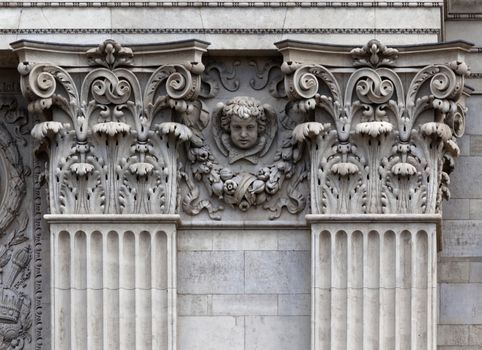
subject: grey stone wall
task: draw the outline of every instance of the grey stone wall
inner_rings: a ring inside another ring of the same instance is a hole
[[[311,267],[310,246],[310,232],[302,228],[244,229],[217,229],[203,228],[178,231],[178,286],[178,344],[180,350],[230,349],[235,350],[305,350],[309,348],[310,340],[310,307],[311,303],[310,286]],[[202,335],[193,338],[192,334]]]
[[[473,54],[467,60],[471,67],[472,77],[467,84],[476,89],[468,102],[469,111],[467,117],[466,133],[460,141],[462,156],[458,159],[456,169],[452,175],[451,193],[452,197],[450,201],[445,203],[443,211],[443,249],[439,256],[438,274],[439,286],[439,315],[438,342],[440,350],[477,350],[482,348],[482,177],[482,97],[480,73],[481,56],[479,52],[482,44],[482,8],[480,2],[465,0],[449,0],[446,7],[445,40],[463,39],[474,43],[476,47]]]

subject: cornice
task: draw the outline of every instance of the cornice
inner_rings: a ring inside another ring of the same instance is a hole
[[[69,1],[41,1],[21,2],[9,1],[0,3],[0,7],[7,8],[60,8],[65,7],[69,8],[96,7],[100,8],[135,7],[169,7],[221,8],[244,8],[248,7],[267,8],[293,7],[312,8],[417,8],[443,8],[443,1],[388,1],[372,1],[368,2],[362,1],[343,1],[155,1],[151,2],[145,1],[115,1],[111,2],[103,1],[83,1],[79,2]]]
[[[262,34],[371,34],[375,35],[382,34],[414,34],[419,35],[423,34],[440,35],[441,31],[439,28],[25,28],[15,29],[1,28],[0,34],[7,35],[27,35],[38,34],[42,35],[51,34],[224,34],[232,34],[236,35],[241,34],[253,34],[257,35]]]
[[[322,44],[310,42],[287,39],[274,44],[284,56],[286,61],[301,61],[339,67],[351,67],[353,58],[351,52],[357,46],[349,45],[344,45]],[[459,40],[455,41],[427,44],[392,46],[392,47],[398,50],[398,57],[396,67],[401,68],[403,67],[410,68],[438,63],[442,64],[457,59],[464,60],[464,55],[473,51],[473,44],[466,41]]]

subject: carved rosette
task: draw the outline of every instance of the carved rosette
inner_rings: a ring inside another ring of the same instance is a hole
[[[19,65],[22,91],[29,100],[29,111],[37,115],[40,120],[32,129],[32,137],[49,146],[49,184],[51,212],[65,214],[69,213],[128,214],[162,214],[175,212],[178,174],[176,140],[165,133],[166,124],[195,108],[195,100],[200,90],[200,75],[205,67],[199,62],[181,64],[163,65],[152,72],[145,86],[141,86],[138,77],[130,67],[135,57],[131,49],[123,47],[110,39],[94,49],[88,50],[85,54],[91,65],[86,75],[80,75],[54,65],[41,63],[35,64],[25,62]]]
[[[427,66],[411,76],[386,67],[394,64],[398,54],[397,50],[387,48],[376,41],[372,41],[363,48],[352,50],[355,68],[348,78],[336,76],[328,68],[314,64],[305,65],[286,61],[282,67],[285,74],[285,85],[288,96],[302,113],[317,115],[312,121],[300,124],[293,132],[299,143],[308,142],[311,150],[311,186],[312,212],[324,214],[375,213],[407,213],[422,214],[439,213],[442,198],[449,198],[449,174],[460,151],[455,140],[464,133],[465,107],[464,79],[469,74],[466,64],[458,61]],[[409,80],[408,86],[402,82]]]

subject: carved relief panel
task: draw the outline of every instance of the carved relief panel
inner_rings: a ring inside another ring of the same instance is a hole
[[[48,301],[48,297],[44,296],[41,291],[41,286],[45,277],[42,266],[41,237],[42,232],[36,217],[31,218],[32,180],[32,171],[31,146],[28,138],[29,128],[26,110],[23,106],[18,83],[14,71],[2,68],[0,82],[0,244],[0,349],[16,350],[39,348],[44,343],[42,328],[43,317],[42,313],[43,309],[42,303]]]

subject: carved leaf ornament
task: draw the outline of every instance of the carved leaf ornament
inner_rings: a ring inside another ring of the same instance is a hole
[[[19,67],[23,92],[30,99],[29,110],[43,118],[32,130],[32,136],[41,141],[48,141],[50,145],[50,184],[51,212],[56,213],[172,213],[176,210],[177,164],[175,136],[184,142],[194,136],[187,126],[181,124],[177,127],[160,126],[158,114],[166,112],[168,116],[171,110],[181,113],[193,110],[192,102],[197,96],[203,66],[194,64],[161,66],[153,72],[143,91],[136,75],[126,67],[132,64],[133,51],[109,40],[94,49],[88,50],[86,54],[93,67],[83,79],[79,90],[73,77],[64,69],[55,65],[21,63]]]
[[[313,110],[320,111],[326,123],[314,121],[298,125],[293,133],[297,142],[307,142],[311,149],[311,210],[315,213],[439,213],[441,200],[451,195],[448,189],[449,174],[460,151],[455,138],[463,136],[465,125],[465,108],[463,102],[464,79],[469,74],[465,63],[456,61],[444,65],[438,64],[425,67],[413,76],[406,93],[400,76],[392,69],[386,67],[394,64],[398,54],[397,50],[388,48],[373,39],[364,48],[352,50],[355,67],[360,67],[349,76],[343,92],[335,77],[327,68],[317,65],[305,65],[286,61],[282,68],[286,76],[285,83],[289,98],[297,104],[299,110],[306,111]]]
[[[342,78],[322,65],[285,62],[281,65],[288,101],[285,109],[287,117],[291,113],[298,115],[296,123],[283,119],[268,105],[248,96],[237,96],[221,103],[212,112],[207,109],[202,98],[212,98],[219,86],[210,93],[200,93],[202,84],[213,87],[209,73],[217,72],[226,91],[236,92],[240,82],[234,80],[237,62],[227,76],[220,64],[210,66],[203,79],[204,65],[200,62],[164,65],[151,72],[146,84],[142,86],[131,67],[134,56],[132,51],[112,41],[107,41],[86,53],[93,67],[82,79],[79,90],[73,78],[65,69],[53,65],[21,63],[23,93],[30,99],[29,109],[43,118],[32,130],[33,137],[50,143],[50,199],[53,213],[175,213],[178,205],[187,215],[196,215],[206,210],[212,219],[220,219],[219,211],[226,205],[246,211],[253,207],[261,207],[271,212],[272,219],[280,216],[283,208],[293,215],[304,211],[308,199],[299,185],[309,177],[312,213],[434,213],[439,211],[441,199],[448,196],[449,173],[460,151],[455,140],[464,133],[465,108],[463,101],[464,78],[468,75],[468,67],[462,62],[430,65],[409,76],[412,82],[405,84],[407,73],[399,73],[390,67],[395,65],[399,52],[372,39],[366,46],[352,51],[354,71]],[[227,160],[227,165],[216,158],[203,132],[210,120],[217,133],[214,145]],[[272,65],[257,70],[261,83],[249,82],[254,90],[266,87]],[[244,161],[256,165],[258,171],[236,170],[231,164]],[[268,164],[264,159],[275,139],[279,141],[275,157]],[[278,125],[291,125],[288,136],[282,136]],[[182,149],[185,153],[182,165],[177,155]],[[181,179],[186,186],[179,192]],[[307,146],[310,157],[303,157]]]

